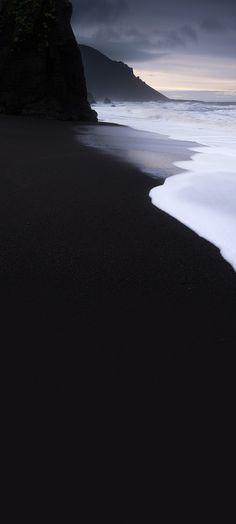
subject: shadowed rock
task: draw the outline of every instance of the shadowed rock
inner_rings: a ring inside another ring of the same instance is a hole
[[[91,109],[87,99],[87,92],[81,56],[70,24],[72,12],[71,2],[64,0],[13,0],[1,0],[0,5],[0,111],[12,114],[23,114],[38,115],[68,120],[96,120],[96,112]]]
[[[90,104],[96,104],[96,100],[94,98],[93,94],[89,92],[88,93],[88,100]]]
[[[108,104],[111,105],[112,103],[112,102],[107,96],[104,100],[104,104]]]

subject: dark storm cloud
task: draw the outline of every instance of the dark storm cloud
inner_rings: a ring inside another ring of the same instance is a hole
[[[224,23],[222,23],[218,18],[212,17],[213,18],[209,17],[210,18],[206,18],[201,21],[200,26],[201,27],[207,31],[212,32],[218,32],[225,31],[226,27]]]
[[[113,58],[135,62],[147,60],[153,60],[166,53],[170,53],[174,51],[185,52],[195,54],[203,53],[215,56],[219,55],[231,56],[236,48],[236,0],[230,0],[173,0],[73,0],[74,14],[73,22],[76,33],[79,37],[81,42],[93,45]]]
[[[95,23],[95,24],[103,22],[113,22],[117,20],[121,16],[119,15],[124,15],[127,9],[127,4],[125,0],[76,0],[72,1],[74,8],[74,20],[79,19],[81,23],[87,22],[91,24]]]
[[[186,24],[180,28],[181,33],[188,39],[193,42],[196,43],[198,42],[198,37],[197,33],[195,29],[189,25]]]

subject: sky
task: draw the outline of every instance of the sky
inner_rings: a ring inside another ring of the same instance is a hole
[[[157,89],[162,90],[236,90],[236,0],[73,0],[74,11],[73,20],[73,27],[79,42],[85,44],[93,46],[113,59],[123,61],[133,67],[136,74]]]

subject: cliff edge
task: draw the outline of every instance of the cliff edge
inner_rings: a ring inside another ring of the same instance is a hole
[[[96,121],[97,117],[96,112],[92,110],[88,102],[86,85],[81,55],[71,27],[72,3],[66,0],[7,0],[1,0],[0,5],[0,111],[11,114],[38,115],[67,120],[89,120]]]

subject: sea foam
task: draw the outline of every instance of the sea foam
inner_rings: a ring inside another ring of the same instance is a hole
[[[197,102],[180,102],[131,104],[116,104],[116,108],[98,104],[97,109],[100,119],[130,126],[136,129],[163,134],[173,139],[195,142],[199,144],[195,147],[191,147],[192,155],[190,160],[174,162],[175,166],[179,168],[180,174],[166,178],[164,185],[153,188],[149,194],[154,205],[174,217],[219,248],[222,255],[236,271],[236,107],[235,103]],[[145,170],[148,172],[148,162]]]

